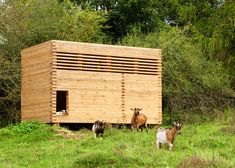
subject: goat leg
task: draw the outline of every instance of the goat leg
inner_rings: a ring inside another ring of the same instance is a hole
[[[101,140],[103,137],[104,132],[101,132],[100,135]]]
[[[131,126],[131,130],[133,133],[134,129],[134,126],[132,124]]]
[[[143,130],[143,126],[140,127],[142,133]]]
[[[156,140],[156,144],[158,149],[161,148],[161,143],[157,141]]]
[[[147,134],[148,132],[148,130],[147,123],[145,123],[145,127]]]
[[[173,144],[171,143],[167,144],[169,145],[169,150],[171,151],[173,147]]]

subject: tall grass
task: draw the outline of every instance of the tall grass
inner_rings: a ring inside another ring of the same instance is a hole
[[[185,125],[182,129],[182,134],[178,136],[175,141],[175,146],[172,151],[169,151],[166,145],[161,149],[157,149],[155,143],[155,129],[150,129],[148,133],[144,132],[132,132],[128,129],[118,129],[106,130],[103,139],[94,139],[91,131],[86,129],[81,130],[75,133],[84,135],[81,139],[65,138],[55,133],[55,128],[42,124],[34,127],[32,123],[23,123],[18,125],[0,129],[0,167],[76,167],[149,167],[190,167],[199,165],[202,167],[235,167],[235,133],[222,130],[227,126],[216,123],[197,125]],[[25,132],[29,127],[33,127],[29,132]]]

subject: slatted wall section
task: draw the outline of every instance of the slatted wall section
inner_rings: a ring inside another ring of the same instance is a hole
[[[126,74],[125,75],[125,86],[123,102],[125,102],[125,105],[124,110],[126,114],[126,118],[130,119],[132,116],[132,111],[129,110],[132,108],[137,107],[142,108],[141,114],[142,113],[146,115],[148,119],[148,123],[154,124],[158,124],[161,123],[162,119],[162,107],[161,100],[162,98],[160,93],[159,95],[159,91],[161,91],[161,81],[158,80],[157,76],[144,75]]]
[[[61,118],[57,117],[57,122],[94,122],[97,118],[106,120],[115,123],[130,123],[132,112],[129,108],[138,107],[142,107],[148,118],[148,123],[152,124],[161,123],[162,119],[161,101],[161,75],[162,71],[160,50],[154,49],[145,49],[102,45],[56,41],[55,41],[53,53],[53,64],[55,81],[54,85],[57,90],[68,90],[70,103],[69,106],[69,115]]]
[[[50,86],[51,80],[51,42],[47,42],[22,50],[21,55],[21,116],[22,120],[36,120],[47,123],[51,122],[51,84]]]
[[[133,56],[128,57],[105,55],[98,55],[71,53],[59,52],[55,52],[56,58],[56,69],[63,70],[85,71],[100,72],[124,73],[129,74],[155,75],[159,74],[159,70],[158,67],[160,63],[160,60],[156,58],[157,59],[140,58]]]

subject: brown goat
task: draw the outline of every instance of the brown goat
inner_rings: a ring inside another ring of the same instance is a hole
[[[130,109],[134,111],[134,113],[132,117],[131,124],[132,131],[134,127],[135,129],[136,127],[137,131],[138,131],[140,127],[141,131],[143,131],[143,127],[145,127],[146,131],[147,132],[148,132],[147,123],[147,117],[143,114],[141,113],[140,115],[140,111],[143,109],[137,108],[133,108],[135,109]]]

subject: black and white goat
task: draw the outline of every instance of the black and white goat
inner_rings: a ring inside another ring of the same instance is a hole
[[[94,136],[95,138],[100,136],[101,138],[101,140],[104,133],[105,125],[105,121],[101,120],[103,121],[98,120],[96,121],[95,121],[92,127],[92,132],[93,130]]]

